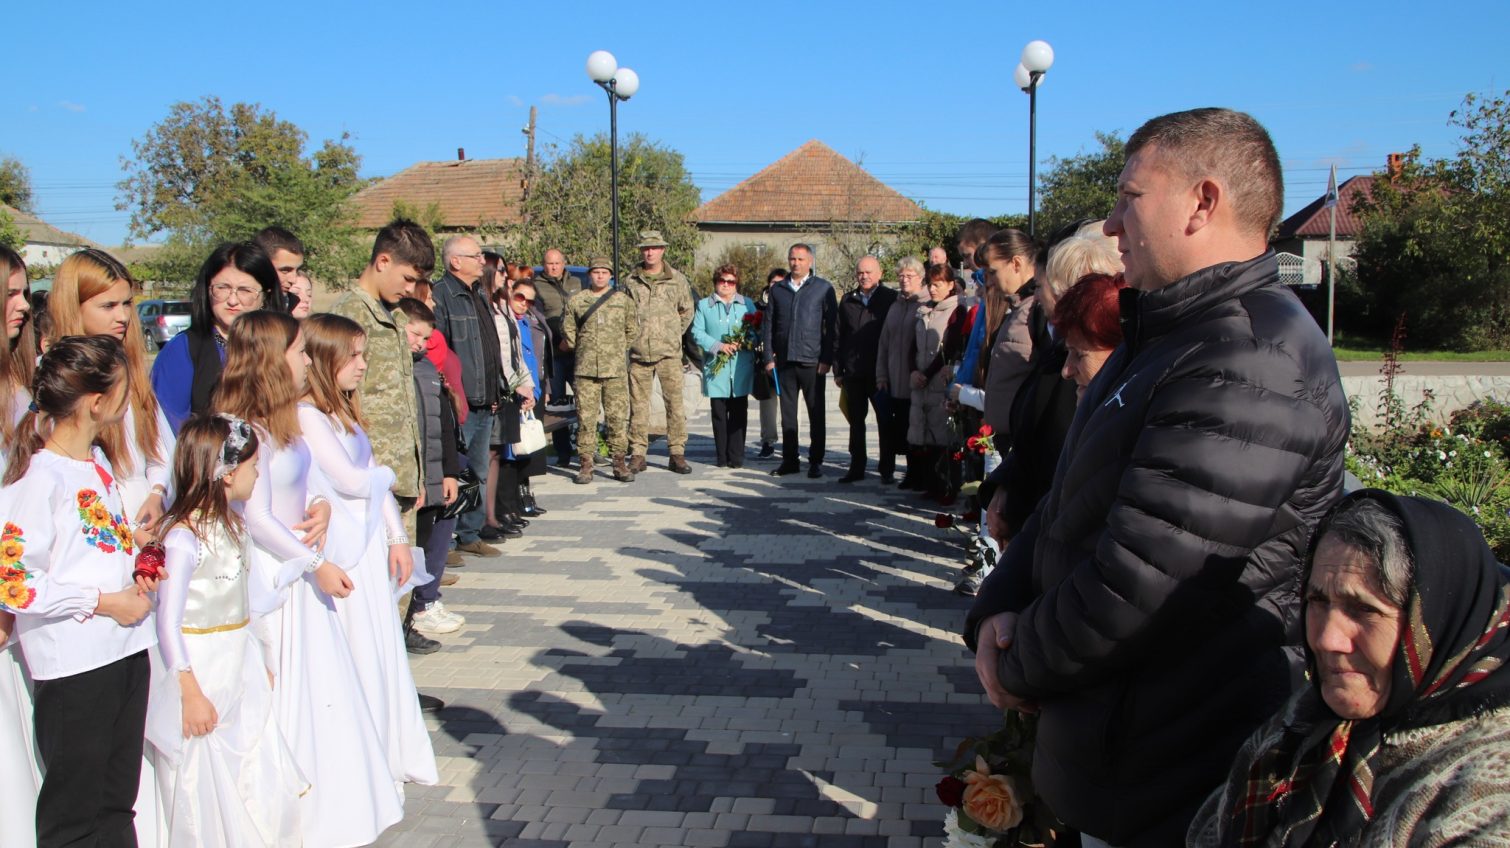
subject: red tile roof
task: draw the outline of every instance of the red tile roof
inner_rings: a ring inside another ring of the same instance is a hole
[[[518,222],[522,195],[523,161],[517,158],[504,159],[476,159],[418,163],[359,191],[353,199],[358,211],[357,226],[369,229],[379,229],[391,220],[395,201],[400,200],[421,211],[433,203],[438,204],[446,228],[473,228],[485,223],[504,224]]]
[[[26,243],[65,246],[75,246],[101,248],[99,244],[78,234],[62,230],[33,215],[6,204],[0,203],[0,209],[11,218],[21,233]]]
[[[1360,197],[1370,198],[1375,175],[1350,177],[1339,185],[1336,224],[1336,234],[1338,238],[1354,239],[1361,232],[1362,223],[1354,208],[1355,201]],[[1325,206],[1326,196],[1324,194],[1280,223],[1275,239],[1329,237],[1329,213]]]
[[[837,221],[897,222],[917,220],[923,212],[918,205],[881,182],[852,162],[817,140],[811,140],[697,209],[692,216],[697,223],[818,223]]]

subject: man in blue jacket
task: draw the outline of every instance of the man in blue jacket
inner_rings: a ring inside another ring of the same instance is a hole
[[[788,256],[789,275],[770,288],[766,317],[762,325],[764,363],[768,372],[774,372],[779,389],[783,450],[783,462],[771,474],[779,477],[797,472],[800,468],[797,434],[799,391],[806,405],[810,435],[808,477],[821,478],[826,436],[825,420],[824,381],[833,366],[837,343],[837,300],[830,282],[812,273],[815,253],[809,245],[799,243],[791,246]]]

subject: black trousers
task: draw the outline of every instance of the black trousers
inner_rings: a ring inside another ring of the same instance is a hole
[[[34,724],[36,741],[45,775],[37,798],[36,823],[38,847],[93,845],[109,848],[137,846],[133,811],[141,775],[150,670],[147,654],[144,650],[101,667],[67,677],[36,682],[34,696]]]
[[[910,424],[910,399],[892,397],[887,405],[887,410],[878,422],[878,428],[881,434],[882,470],[894,469],[895,458],[896,454],[905,454],[909,452],[907,435]]]
[[[715,454],[716,464],[738,466],[743,464],[748,415],[748,396],[730,398],[710,398],[711,414],[715,444]]]
[[[891,400],[878,397],[874,381],[851,377],[844,380],[845,413],[849,423],[850,472],[863,472],[867,463],[866,424],[869,409],[874,408],[879,445],[878,472],[884,475],[893,473],[895,466],[895,451],[891,446],[892,434],[887,426],[891,412]]]
[[[798,411],[799,391],[805,403],[810,435],[809,460],[813,466],[821,465],[825,456],[826,441],[824,386],[825,380],[817,374],[817,364],[787,363],[777,365],[776,371],[780,392],[780,406],[783,447],[782,466],[794,466],[800,464],[798,437]]]

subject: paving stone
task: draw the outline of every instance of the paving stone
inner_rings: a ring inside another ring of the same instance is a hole
[[[849,487],[834,483],[848,457],[832,454],[834,473],[819,481],[766,476],[775,463],[749,456],[744,470],[713,469],[707,410],[700,404],[689,419],[691,476],[666,473],[663,441],[652,448],[651,469],[626,486],[601,477],[592,487],[578,487],[555,468],[533,482],[537,499],[550,510],[494,558],[468,558],[459,583],[444,590],[447,606],[469,618],[463,630],[441,636],[443,651],[411,660],[419,690],[447,701],[446,708],[427,719],[442,778],[438,787],[406,787],[406,818],[379,840],[384,847],[497,845],[596,848],[635,846],[894,848],[938,844],[942,808],[933,800],[934,759],[952,754],[961,737],[992,731],[1000,716],[981,695],[969,656],[956,635],[969,601],[951,593],[964,537],[932,527],[933,509],[869,479]],[[843,432],[843,419],[830,392],[830,441]]]

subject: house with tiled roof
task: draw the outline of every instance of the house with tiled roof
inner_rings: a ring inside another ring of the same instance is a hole
[[[694,210],[693,219],[704,236],[696,254],[699,267],[711,266],[730,245],[752,245],[775,265],[784,265],[786,248],[795,241],[811,242],[818,251],[818,266],[825,274],[836,275],[841,272],[824,267],[833,254],[824,249],[840,240],[876,242],[859,246],[873,252],[900,229],[920,219],[923,211],[917,204],[880,181],[853,162],[816,139],[811,140]]]
[[[22,257],[29,267],[40,267],[56,265],[69,255],[87,247],[101,247],[98,244],[80,235],[60,229],[35,216],[0,202],[0,211],[11,218],[24,238],[24,244],[21,250]]]
[[[1330,214],[1324,194],[1282,221],[1270,244],[1277,252],[1293,254],[1301,258],[1302,285],[1311,286],[1325,284],[1330,226]],[[1339,264],[1349,263],[1363,224],[1357,208],[1358,200],[1370,198],[1375,175],[1363,175],[1349,178],[1338,185],[1338,203],[1336,209],[1336,257]]]
[[[524,182],[524,161],[519,158],[491,159],[459,159],[452,161],[420,162],[364,188],[353,197],[359,227],[371,230],[380,229],[393,218],[396,203],[400,203],[421,214],[433,204],[439,213],[442,231],[469,232],[485,226],[501,226],[520,221]]]

